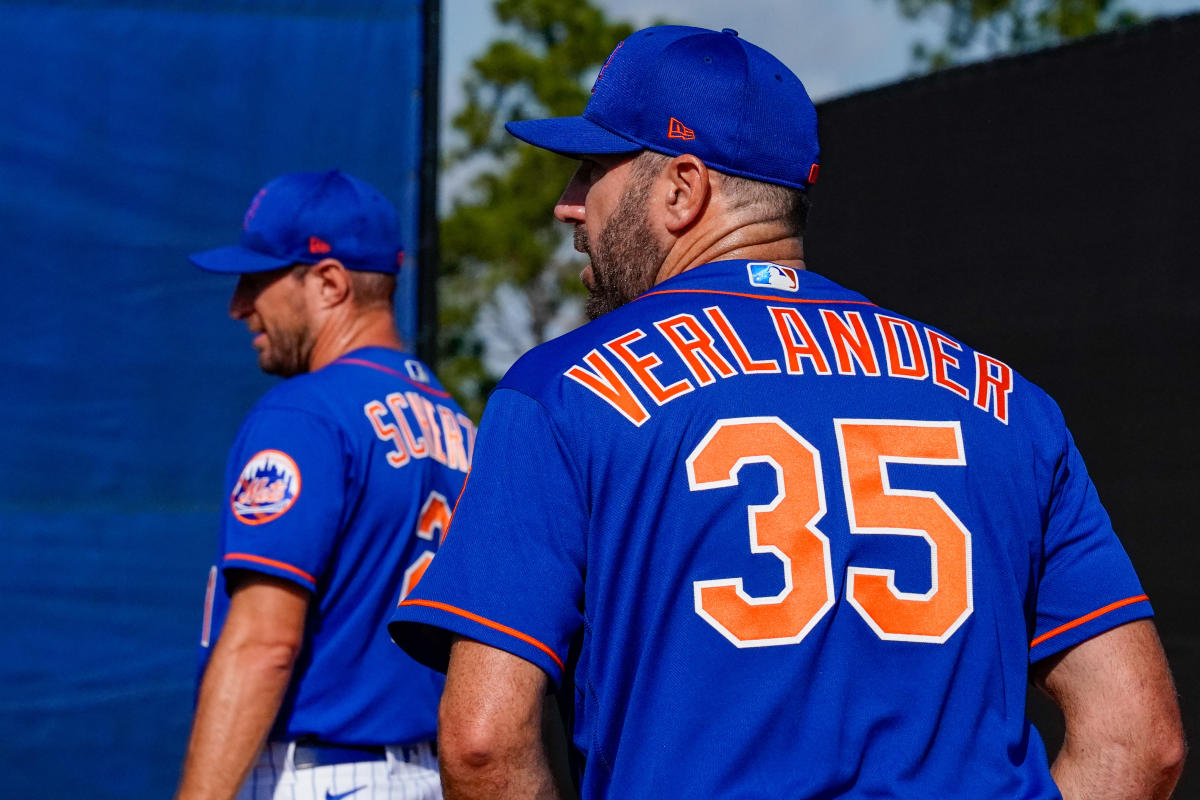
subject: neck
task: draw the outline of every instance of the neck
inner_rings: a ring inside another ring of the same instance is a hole
[[[791,232],[789,228],[773,220],[748,222],[734,214],[706,215],[700,222],[675,239],[657,275],[656,284],[701,265],[722,260],[744,259],[754,261],[768,261],[798,269],[805,269],[803,240]]]
[[[391,309],[380,307],[367,310],[347,310],[331,317],[320,328],[309,359],[309,370],[314,371],[320,369],[351,351],[366,347],[380,347],[402,351],[403,344],[397,333]]]

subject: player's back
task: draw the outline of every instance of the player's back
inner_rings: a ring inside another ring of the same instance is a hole
[[[475,428],[423,364],[406,353],[383,348],[354,350],[320,370],[283,381],[262,398],[245,420],[231,453],[227,477],[234,490],[222,525],[220,576],[214,588],[211,641],[215,641],[227,607],[223,570],[231,567],[263,572],[297,583],[312,592],[305,639],[272,737],[286,741],[309,733],[340,744],[383,744],[425,740],[434,737],[442,677],[402,656],[388,641],[384,625],[396,603],[419,579],[440,542],[470,463]],[[273,486],[288,488],[272,498]]]
[[[691,270],[584,328],[526,356],[500,386],[541,403],[577,467],[588,514],[582,639],[575,668],[576,744],[587,753],[584,797],[735,797],[1056,798],[1043,745],[1024,715],[1028,663],[1148,610],[1052,400],[1001,362],[815,276],[772,265],[723,262]],[[1062,558],[1060,549],[1084,539],[1093,553]],[[1115,603],[1098,622],[1078,619]]]

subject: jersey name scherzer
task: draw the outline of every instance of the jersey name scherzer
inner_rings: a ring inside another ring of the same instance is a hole
[[[210,571],[201,641],[201,675],[228,611],[227,572],[241,569],[290,581],[312,593],[304,645],[270,737],[279,741],[309,735],[340,744],[397,744],[432,739],[443,677],[396,653],[383,628],[395,606],[420,580],[442,538],[471,461],[476,429],[421,362],[400,351],[363,347],[319,370],[280,382],[258,402],[243,423],[232,448],[226,472],[227,491],[216,564]]]
[[[1151,614],[1150,607],[1054,402],[1004,363],[920,322],[886,310],[819,276],[774,264],[730,261],[705,265],[668,280],[628,305],[529,353],[506,375],[485,410],[473,474],[455,511],[453,529],[420,586],[396,610],[390,632],[413,656],[443,668],[450,631],[525,657],[574,693],[574,743],[587,760],[581,778],[582,797],[735,797],[1058,798],[1039,735],[1024,716],[1029,665],[1116,625]]]

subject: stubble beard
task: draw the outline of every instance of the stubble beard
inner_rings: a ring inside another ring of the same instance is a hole
[[[265,373],[287,378],[307,372],[312,346],[311,339],[306,329],[279,329],[268,332],[268,347],[258,353],[259,368]]]
[[[577,249],[587,253],[591,262],[592,282],[584,311],[589,320],[593,320],[631,301],[651,288],[667,253],[667,247],[655,239],[647,221],[649,190],[647,186],[632,186],[622,197],[615,211],[601,232],[594,247],[581,226],[576,226],[575,243]]]
[[[308,372],[315,340],[302,303],[293,307],[293,314],[286,320],[266,328],[267,346],[258,353],[259,368],[265,373],[287,378]]]

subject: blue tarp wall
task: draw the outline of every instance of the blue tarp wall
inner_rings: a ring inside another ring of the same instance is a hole
[[[259,374],[244,326],[225,316],[233,280],[198,272],[186,260],[187,252],[236,242],[243,210],[260,184],[285,171],[339,167],[377,184],[399,207],[409,253],[397,297],[402,336],[413,342],[421,105],[422,3],[355,0],[192,0],[188,2],[0,2],[0,26],[5,42],[0,85],[0,239],[4,265],[0,301],[0,543],[0,756],[6,797],[167,797],[175,785],[189,724],[204,580],[214,544],[225,451],[242,416],[273,380]]]

